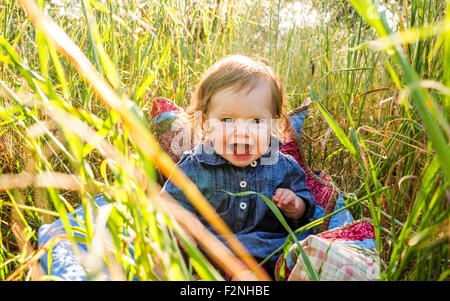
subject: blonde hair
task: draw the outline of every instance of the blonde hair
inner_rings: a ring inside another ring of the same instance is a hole
[[[196,90],[192,96],[190,104],[186,111],[191,120],[193,119],[195,112],[207,113],[209,103],[213,95],[222,90],[233,86],[238,92],[245,88],[249,91],[256,87],[261,80],[264,80],[269,86],[271,90],[272,98],[273,117],[280,119],[283,129],[279,134],[284,134],[288,128],[290,123],[286,111],[287,96],[283,85],[278,75],[274,72],[272,68],[260,61],[257,61],[245,56],[239,55],[231,55],[220,60],[207,69],[197,86]]]

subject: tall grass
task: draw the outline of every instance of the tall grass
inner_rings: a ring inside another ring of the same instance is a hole
[[[308,163],[315,169],[325,169],[340,189],[355,218],[370,217],[374,223],[378,250],[384,260],[382,280],[445,280],[448,276],[449,178],[450,40],[449,1],[414,0],[383,4],[389,9],[383,13],[372,1],[311,1],[322,20],[311,26],[302,26],[298,20],[286,24],[286,9],[293,9],[293,3],[280,1],[66,1],[63,8],[44,0],[36,2],[67,36],[68,41],[40,17],[30,1],[5,1],[1,5],[0,56],[1,60],[0,197],[0,279],[40,279],[38,261],[44,249],[37,249],[37,228],[60,217],[67,226],[67,213],[80,204],[90,209],[94,194],[103,193],[113,206],[110,212],[99,211],[95,222],[88,210],[83,230],[92,257],[104,261],[116,279],[169,280],[222,279],[216,269],[218,265],[235,272],[239,270],[236,256],[244,258],[251,268],[255,263],[236,242],[231,241],[231,252],[212,237],[205,243],[203,235],[188,230],[199,226],[172,204],[163,205],[157,194],[155,165],[166,173],[173,165],[147,131],[151,100],[158,95],[167,97],[185,107],[204,69],[224,55],[238,53],[259,57],[269,62],[284,79],[292,109],[309,96],[316,102],[309,111],[303,138],[308,154]],[[103,215],[108,216],[107,223],[113,238],[111,248],[98,247],[102,231],[98,220]],[[205,249],[211,242],[222,255],[206,259],[186,234],[191,234]],[[206,208],[195,188],[180,174],[179,183],[199,207]],[[228,232],[211,211],[206,213],[220,231]],[[257,278],[267,277],[254,268]],[[75,242],[74,233],[68,231],[68,238]],[[190,261],[182,260],[186,251]],[[100,272],[89,277],[102,277]]]

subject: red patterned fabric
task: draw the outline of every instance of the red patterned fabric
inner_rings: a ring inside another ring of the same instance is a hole
[[[322,233],[317,234],[317,236],[321,237],[328,240],[339,241],[361,241],[368,238],[373,239],[375,238],[375,234],[373,226],[369,222],[363,221],[364,222],[354,224],[346,228],[341,229],[337,229],[333,231],[329,231]]]
[[[316,204],[317,205],[325,209],[327,203],[330,198],[332,194],[332,188],[323,185],[315,180],[305,172],[306,178],[306,186],[310,189],[313,194]],[[285,154],[292,155],[299,164],[304,171],[305,167],[301,159],[296,143],[292,140],[293,141],[286,142],[280,147],[280,151]],[[329,180],[328,176],[325,173],[323,179],[327,181]]]
[[[155,99],[152,106],[152,110],[151,114],[152,118],[153,118],[162,113],[168,111],[176,112],[180,112],[181,110],[178,106],[168,99],[166,98],[161,97]]]
[[[360,251],[365,249],[357,245],[357,241],[362,241],[366,239],[375,239],[374,229],[371,223],[364,220],[357,222],[314,235],[309,236],[312,237],[316,237],[330,242],[338,242],[340,241],[349,243],[348,246],[353,246],[356,250],[358,247]],[[310,259],[315,256],[322,261],[326,260],[327,256],[328,246],[324,247],[320,250],[316,249],[317,254],[312,254],[311,250],[306,245],[305,240],[301,242],[308,255]],[[286,259],[284,259],[284,277],[282,280],[287,281],[293,272],[286,265]],[[274,276],[279,275],[283,261],[283,255],[280,255],[277,261]],[[337,263],[339,259],[333,260],[335,259],[327,258],[332,262]],[[349,277],[352,275],[351,271],[345,271]],[[346,280],[343,278],[337,278],[333,280]],[[368,256],[372,254],[365,254],[370,258],[376,256]],[[371,252],[371,250],[367,248],[367,252]],[[365,279],[357,279],[360,280],[367,280]],[[371,267],[367,262],[369,268]],[[331,255],[327,257],[332,257]]]
[[[275,275],[275,277],[280,274],[281,267],[283,259],[283,255],[280,255],[276,263],[274,275]],[[283,279],[274,279],[277,280],[287,281],[291,273],[291,271],[285,264],[284,269],[284,274]],[[284,263],[286,263],[286,260],[284,260]]]
[[[191,150],[194,146],[193,138],[191,135],[190,126],[183,109],[179,107],[170,100],[166,98],[161,97],[155,99],[153,103],[151,112],[152,120],[150,126],[153,134],[163,149],[172,159],[175,163],[179,161],[183,152]],[[158,117],[161,117],[163,113],[167,113],[165,117],[158,120]]]

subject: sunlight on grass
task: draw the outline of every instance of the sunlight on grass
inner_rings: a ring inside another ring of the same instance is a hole
[[[150,133],[149,126],[152,99],[158,96],[166,97],[185,108],[203,71],[222,56],[238,53],[263,58],[283,77],[291,110],[311,96],[312,102],[302,135],[308,163],[313,170],[325,170],[342,195],[355,218],[370,218],[375,228],[377,246],[383,260],[381,280],[446,280],[449,274],[448,266],[450,153],[450,1],[415,0],[407,1],[238,1],[112,1],[108,0],[40,1],[4,1],[0,8],[0,155],[0,280],[49,279],[39,273],[38,260],[58,239],[69,239],[73,246],[80,241],[87,243],[89,256],[104,262],[115,279],[164,280],[222,280],[217,265],[231,274],[242,270],[239,258],[252,269],[258,279],[268,279],[191,181],[179,170]],[[229,238],[227,247],[212,235],[197,220],[171,200],[159,197],[158,171],[167,176],[172,173],[175,182],[215,229]],[[37,247],[38,228],[60,217],[68,234]],[[81,205],[87,208],[79,229],[70,229],[68,215]],[[103,194],[111,206],[110,211],[99,211],[93,202],[97,193]],[[111,242],[103,236],[106,224],[111,233]],[[211,258],[205,258],[196,243],[209,253]],[[318,278],[317,271],[308,269],[310,278]],[[301,233],[302,229],[292,229],[291,235]],[[101,271],[91,277],[102,277]]]

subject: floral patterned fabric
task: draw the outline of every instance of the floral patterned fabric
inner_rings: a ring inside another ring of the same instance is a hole
[[[330,198],[332,194],[332,188],[326,186],[320,183],[313,179],[310,175],[306,173],[306,185],[312,192],[315,199],[316,205],[321,206],[319,207],[325,208],[327,203]],[[304,171],[305,169],[304,164],[301,159],[298,150],[296,143],[292,140],[284,142],[280,149],[281,152],[293,156],[294,158],[299,164]],[[328,175],[324,174],[322,178],[326,181],[329,181]]]
[[[376,280],[380,275],[380,261],[373,238],[375,238],[372,225],[366,221],[356,221],[356,222],[316,235],[311,235],[301,241],[301,245],[313,265],[319,272],[320,280],[347,281],[361,281]],[[292,271],[287,270],[284,279],[290,281],[304,281],[309,280],[301,259],[297,257],[291,259],[296,263]],[[298,253],[292,251],[298,247],[293,244],[287,256],[293,256]]]
[[[188,119],[184,111],[170,100],[166,98],[155,98],[152,106],[151,117],[152,117],[150,127],[151,131],[162,147],[170,156],[174,162],[178,162],[181,156],[184,151],[190,151],[195,146],[194,139]]]

